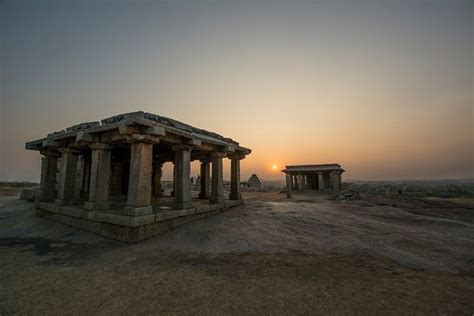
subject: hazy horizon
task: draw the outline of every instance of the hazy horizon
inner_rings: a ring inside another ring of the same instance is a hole
[[[100,120],[120,113],[144,111],[168,117],[232,138],[253,151],[241,164],[242,181],[255,172],[262,180],[283,179],[282,169],[289,164],[339,163],[345,170],[344,179],[385,180],[474,178],[473,1],[295,1],[259,1],[254,3],[228,0],[223,2],[211,1],[150,2],[146,1],[0,1],[1,62],[0,115],[1,130],[0,181],[13,180],[39,181],[40,153],[24,150],[25,142],[41,138],[52,132],[83,122]],[[228,179],[230,166],[225,158],[224,177]],[[192,166],[192,175],[199,173],[196,161]],[[169,165],[163,179],[170,179]]]

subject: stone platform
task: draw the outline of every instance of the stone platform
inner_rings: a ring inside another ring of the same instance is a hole
[[[193,201],[190,208],[179,210],[174,210],[169,207],[157,205],[153,205],[153,214],[141,216],[132,216],[122,215],[123,211],[119,209],[100,211],[90,211],[85,209],[83,205],[65,206],[60,206],[54,203],[36,202],[36,212],[38,216],[44,217],[64,224],[75,228],[91,232],[104,237],[128,243],[135,243],[166,232],[176,227],[194,220],[201,219],[233,207],[238,206],[243,204],[243,200],[226,200],[220,203],[211,204],[206,201]]]

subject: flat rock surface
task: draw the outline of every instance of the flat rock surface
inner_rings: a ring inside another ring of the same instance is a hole
[[[291,200],[286,199],[284,194],[275,192],[243,192],[248,203],[211,217],[184,225],[165,234],[131,246],[112,241],[34,216],[33,204],[11,197],[0,197],[0,314],[20,313],[35,314],[62,314],[66,310],[78,313],[182,313],[252,314],[271,313],[366,313],[373,314],[430,313],[450,313],[473,314],[474,302],[474,225],[470,220],[473,209],[464,205],[455,208],[457,212],[464,212],[462,218],[450,217],[444,204],[445,215],[436,217],[423,213],[418,203],[412,208],[409,199],[399,203],[367,199],[337,203],[317,195],[297,195]]]

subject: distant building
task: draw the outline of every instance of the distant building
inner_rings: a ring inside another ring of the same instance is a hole
[[[286,169],[282,170],[286,175],[286,186],[287,196],[291,197],[292,190],[327,190],[341,191],[341,176],[344,171],[339,164],[333,164],[296,165],[290,166],[286,166]]]
[[[252,175],[247,182],[247,186],[251,188],[261,188],[261,182],[257,175],[256,174],[252,174]]]

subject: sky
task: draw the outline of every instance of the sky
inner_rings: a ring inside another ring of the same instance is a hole
[[[230,137],[253,151],[241,164],[241,173],[244,180],[254,173],[264,180],[284,179],[280,169],[289,164],[338,163],[346,170],[343,178],[367,180],[453,178],[474,177],[473,1],[268,1],[114,1],[110,0],[58,1],[0,1],[0,143],[0,180],[39,180],[41,154],[24,149],[25,142],[44,137],[47,133],[83,122],[98,120],[121,113],[141,110],[165,116]],[[228,178],[230,169],[229,162],[224,162],[224,176]],[[193,162],[192,173],[197,175],[198,167]]]

